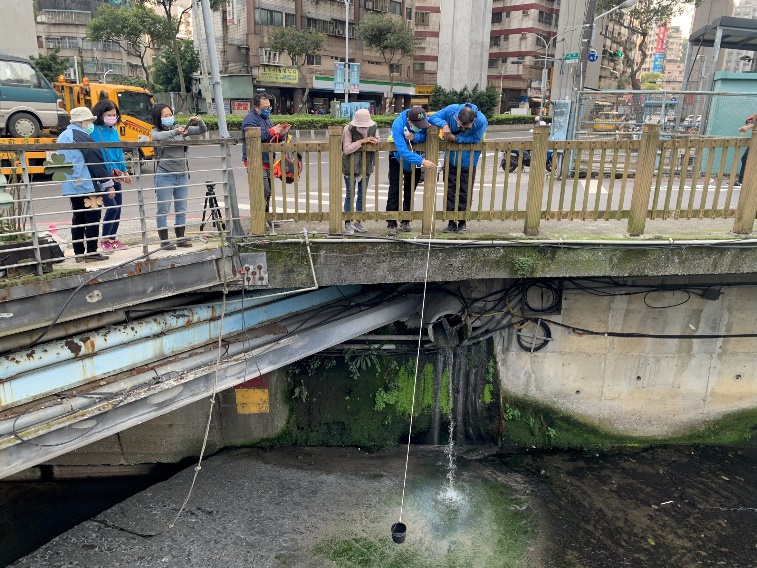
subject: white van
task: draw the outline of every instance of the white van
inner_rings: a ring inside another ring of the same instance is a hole
[[[53,87],[37,68],[28,59],[0,53],[0,133],[5,136],[18,137],[37,137],[43,129],[63,130],[68,124],[70,117],[63,107],[63,102]]]

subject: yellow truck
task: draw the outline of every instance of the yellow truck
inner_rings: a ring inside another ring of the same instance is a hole
[[[91,109],[99,100],[106,98],[117,104],[121,112],[122,122],[118,125],[120,140],[132,142],[149,141],[152,127],[152,112],[154,105],[153,95],[147,90],[139,87],[121,85],[92,83],[85,77],[81,83],[68,83],[62,76],[53,85],[62,102],[63,107],[67,112],[76,107],[85,106]],[[26,156],[30,174],[42,174],[44,170],[43,163],[53,151],[27,151]],[[13,137],[9,138],[0,138],[0,144],[50,143],[56,135],[55,129],[50,129],[43,136],[26,138]],[[0,154],[0,171],[7,176],[11,173],[11,166],[18,163],[18,154],[6,152]],[[154,155],[154,148],[146,147],[138,150],[138,156],[126,149],[127,164],[136,160],[152,159]],[[18,167],[15,172],[20,175],[21,171]]]

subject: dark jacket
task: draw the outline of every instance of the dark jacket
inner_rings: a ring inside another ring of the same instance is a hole
[[[247,162],[247,153],[246,142],[244,138],[246,128],[257,127],[261,129],[261,143],[269,143],[274,135],[272,130],[274,125],[270,118],[264,118],[257,112],[253,108],[245,117],[242,123],[242,133],[243,137],[242,150],[242,157],[243,161]],[[269,153],[265,151],[262,155],[262,164],[270,164]]]

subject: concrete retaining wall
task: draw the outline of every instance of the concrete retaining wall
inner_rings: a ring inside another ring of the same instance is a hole
[[[562,409],[607,429],[631,435],[668,436],[683,432],[729,413],[757,406],[757,338],[688,339],[623,338],[583,335],[551,324],[552,340],[545,349],[532,353],[524,351],[516,342],[515,330],[501,333],[495,340],[495,350],[504,391]],[[740,334],[754,333],[757,325],[757,300],[754,287],[724,289],[719,301],[706,300],[692,293],[687,301],[687,292],[657,292],[647,295],[603,297],[576,291],[565,292],[562,315],[544,315],[548,319],[591,330],[665,335]],[[671,306],[686,301],[682,305],[663,309],[645,306],[645,299],[652,306]]]

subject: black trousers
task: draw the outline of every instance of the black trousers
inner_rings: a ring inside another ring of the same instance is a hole
[[[740,171],[738,175],[738,182],[743,184],[743,180],[745,172],[746,164],[748,156],[748,147],[741,158],[741,166]]]
[[[389,185],[386,209],[387,212],[399,210],[400,163],[393,155],[390,155],[389,162]],[[412,167],[409,171],[402,171],[403,185],[403,211],[410,211],[413,192],[420,182],[421,174],[421,169]],[[388,220],[388,227],[397,227],[397,221],[395,220]],[[414,186],[412,178],[414,174],[415,180]]]
[[[468,190],[469,182],[472,188],[475,182],[476,168],[475,166],[471,168],[465,168],[461,167],[459,172],[460,184],[458,199],[458,211],[467,211]],[[447,211],[455,211],[455,201],[458,172],[457,166],[450,165],[448,176],[448,190],[446,206]]]
[[[74,254],[81,255],[85,253],[85,243],[86,245],[86,253],[95,253],[98,247],[99,227],[101,216],[101,210],[99,207],[91,208],[86,208],[84,202],[85,198],[91,197],[93,199],[97,197],[96,193],[90,195],[70,196],[71,203],[73,212],[72,217],[71,232]]]

